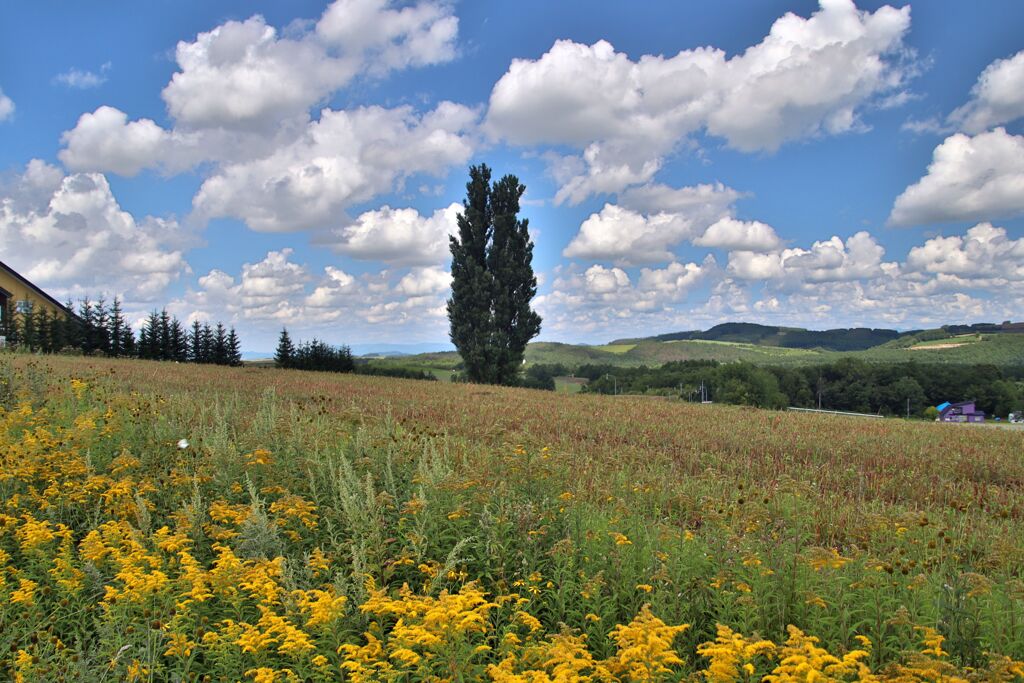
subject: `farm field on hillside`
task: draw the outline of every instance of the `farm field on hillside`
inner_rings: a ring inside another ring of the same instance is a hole
[[[885,344],[862,351],[842,352],[757,345],[745,343],[701,340],[651,341],[593,346],[540,342],[529,344],[526,353],[527,364],[562,364],[573,369],[585,364],[604,364],[625,367],[656,367],[668,362],[686,360],[715,360],[721,362],[743,361],[759,365],[788,366],[803,366],[834,362],[842,358],[851,358],[880,363],[904,363],[910,361],[959,364],[991,364],[1003,367],[1024,365],[1024,334],[1001,333],[997,334],[974,334],[918,343],[912,346]],[[461,360],[455,352],[448,352],[372,360],[373,364],[433,371],[443,380]]]
[[[0,355],[0,671],[16,680],[241,680],[266,681],[491,680],[811,680],[813,672],[835,680],[938,680],[945,675],[999,681],[1024,676],[1024,435],[1011,431],[794,414],[684,403],[255,368],[224,368],[149,362]]]

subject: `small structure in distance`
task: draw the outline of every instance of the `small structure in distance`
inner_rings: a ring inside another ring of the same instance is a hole
[[[935,407],[940,412],[937,421],[955,423],[981,423],[985,421],[985,412],[976,409],[975,401],[964,401],[955,403],[945,402]]]

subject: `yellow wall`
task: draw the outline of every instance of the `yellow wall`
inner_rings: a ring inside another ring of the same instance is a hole
[[[47,310],[52,314],[65,315],[64,309],[55,305],[33,288],[26,285],[19,279],[10,273],[7,269],[0,267],[0,288],[10,293],[9,306],[13,312],[18,301],[31,301],[35,310],[42,308]]]

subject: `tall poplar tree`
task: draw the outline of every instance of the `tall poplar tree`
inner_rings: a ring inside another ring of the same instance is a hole
[[[469,379],[477,383],[516,384],[527,343],[540,332],[541,318],[530,306],[537,287],[532,265],[533,244],[529,236],[527,219],[518,219],[519,203],[525,188],[514,175],[507,175],[492,185],[490,168],[483,164],[471,167],[464,209],[457,217],[459,233],[449,239],[452,258],[452,296],[448,303],[451,339],[462,357]]]

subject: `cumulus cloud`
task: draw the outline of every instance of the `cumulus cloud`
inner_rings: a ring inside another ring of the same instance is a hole
[[[264,158],[224,166],[204,181],[193,202],[194,213],[201,219],[228,216],[240,218],[255,231],[273,232],[337,226],[348,222],[344,214],[346,207],[392,189],[395,183],[418,173],[440,175],[453,165],[465,164],[473,149],[471,133],[477,114],[463,106],[445,102],[421,117],[407,107],[389,109],[373,106],[347,111],[323,110],[319,121],[311,122],[303,136]]]
[[[724,217],[708,227],[704,233],[692,241],[696,246],[715,247],[730,250],[763,251],[770,251],[781,247],[781,241],[774,229],[767,224],[757,221],[742,221],[729,217]]]
[[[563,251],[564,256],[571,258],[606,260],[628,265],[671,261],[672,255],[669,247],[680,242],[691,235],[692,223],[682,219],[677,214],[661,213],[647,216],[613,204],[606,204],[600,212],[592,214],[581,225],[578,233]]]
[[[293,249],[269,251],[261,261],[242,264],[237,276],[215,269],[197,279],[197,285],[169,305],[168,310],[184,319],[226,320],[236,325],[247,338],[272,340],[284,324],[296,335],[318,336],[334,343],[350,343],[355,339],[393,339],[399,333],[411,338],[434,341],[444,338],[446,327],[445,300],[449,291],[450,274],[438,267],[416,267],[403,271],[388,270],[375,273],[353,274],[331,264],[318,273],[295,261]],[[340,320],[345,320],[345,339],[338,339],[324,326]]]
[[[1024,136],[1009,135],[1002,127],[972,137],[964,134],[956,134],[946,138],[933,152],[933,158],[925,176],[905,190],[895,201],[889,220],[890,225],[906,226],[937,222],[980,220],[1014,216],[1024,212]]]
[[[871,278],[882,274],[884,249],[867,231],[860,231],[844,241],[836,235],[828,240],[814,242],[810,249],[794,248],[764,253],[748,250],[730,251],[727,270],[732,276],[745,280],[786,280],[789,285],[812,283],[837,282]]]
[[[177,173],[204,162],[228,164],[263,158],[307,135],[311,108],[323,104],[331,95],[360,75],[379,76],[396,69],[440,63],[454,58],[458,22],[449,3],[427,0],[395,10],[387,0],[338,0],[327,8],[317,23],[307,27],[297,24],[284,35],[258,15],[243,21],[228,21],[176,46],[177,70],[162,93],[174,126],[164,129],[150,119],[129,120],[125,113],[107,105],[82,116],[75,128],[64,133],[61,159],[72,170],[109,171],[131,176],[144,168],[157,168],[167,173]]]
[[[825,328],[841,326],[894,326],[902,328],[947,324],[953,321],[999,320],[1019,318],[1019,297],[1024,295],[1024,239],[1012,239],[1006,229],[982,222],[960,235],[932,238],[910,249],[903,262],[884,260],[885,250],[871,234],[861,231],[844,240],[837,236],[805,246],[763,252],[731,250],[726,267],[721,270],[710,255],[701,264],[673,262],[664,268],[636,270],[600,265],[556,269],[552,291],[537,299],[548,332],[605,341],[616,336],[637,336],[638,327],[653,332],[692,328],[732,320]]]
[[[851,0],[822,0],[820,9],[807,19],[789,13],[776,21],[763,41],[728,59],[724,51],[710,47],[682,51],[673,57],[645,55],[635,62],[605,41],[587,45],[559,39],[539,60],[516,59],[492,90],[486,124],[493,135],[518,145],[567,145],[582,150],[575,174],[565,179],[566,163],[560,164],[562,188],[556,200],[576,203],[592,193],[612,192],[650,180],[665,156],[677,148],[688,135],[702,129],[742,151],[772,151],[789,141],[822,134],[834,134],[863,129],[858,113],[877,96],[892,94],[909,76],[903,62],[902,38],[910,26],[909,8],[880,7],[875,13],[858,11]]]
[[[171,135],[150,119],[142,119],[128,123],[126,113],[112,107],[102,105],[95,112],[82,114],[75,128],[62,134],[62,143],[66,146],[57,155],[69,169],[80,171],[109,171],[125,176],[132,176],[170,152]]]
[[[194,127],[247,125],[264,126],[290,116],[301,115],[366,69],[379,75],[394,69],[440,63],[453,58],[458,22],[449,4],[425,1],[403,9],[391,9],[385,0],[338,0],[327,8],[312,30],[284,38],[259,15],[241,22],[230,21],[197,36],[193,42],[180,41],[175,52],[179,69],[162,93],[171,116],[181,123]]]
[[[69,175],[39,160],[33,160],[9,186],[0,189],[0,259],[21,270],[25,276],[55,293],[68,296],[114,294],[138,300],[148,300],[158,296],[172,282],[190,270],[183,254],[189,236],[172,220],[149,217],[138,220],[120,207],[104,175],[79,173]]]
[[[417,297],[446,293],[451,289],[451,273],[437,267],[421,267],[413,269],[399,280],[395,288],[396,293]]]
[[[592,332],[611,336],[618,333],[636,333],[638,325],[649,326],[663,325],[672,320],[681,320],[685,314],[674,307],[702,283],[713,280],[720,274],[713,257],[708,257],[702,264],[673,262],[660,269],[641,268],[635,280],[622,268],[594,264],[582,270],[575,266],[557,271],[551,292],[536,298],[536,308],[544,317],[546,330],[578,336]]]
[[[4,94],[2,89],[0,89],[0,123],[13,117],[15,106],[13,101],[9,97]]]
[[[395,265],[431,265],[444,261],[449,253],[449,236],[457,232],[457,215],[462,209],[462,205],[456,202],[447,207],[435,210],[432,215],[426,217],[413,208],[393,209],[386,205],[378,209],[365,212],[358,216],[352,224],[343,228],[332,229],[328,234],[317,239],[318,243],[330,245],[336,252],[358,259],[379,261]]]
[[[54,79],[55,82],[75,89],[89,89],[97,87],[106,82],[107,78],[106,74],[111,69],[111,62],[107,62],[100,67],[99,73],[87,70],[81,70],[77,68],[72,68],[67,71],[57,75]]]
[[[964,105],[953,111],[949,117],[950,123],[957,126],[963,131],[970,134],[980,133],[994,126],[1011,122],[1024,115],[1024,50],[1009,58],[996,60],[983,71],[971,92],[971,99]]]
[[[967,230],[964,236],[935,237],[926,241],[924,245],[913,247],[906,258],[906,268],[913,271],[957,276],[966,279],[1002,279],[1024,281],[1024,239],[1013,240],[1009,238],[1006,229],[987,223],[981,223]]]
[[[729,214],[732,202],[739,196],[737,192],[720,184],[675,188],[655,184],[634,188],[624,193],[620,200],[622,205],[606,204],[600,211],[589,216],[581,225],[578,233],[564,250],[562,255],[572,258],[612,261],[622,265],[631,265],[666,262],[673,259],[672,248],[683,241],[697,236],[709,226]]]

